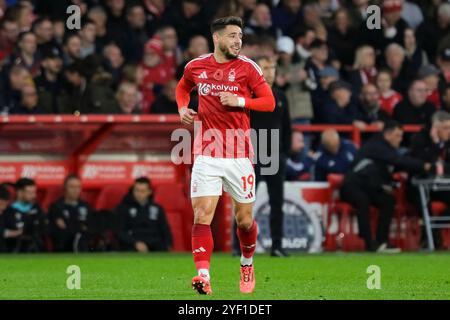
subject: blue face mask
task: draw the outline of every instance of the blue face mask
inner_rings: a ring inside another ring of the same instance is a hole
[[[12,205],[13,208],[23,213],[28,213],[31,209],[33,206],[33,204],[21,202],[19,201],[15,201]]]

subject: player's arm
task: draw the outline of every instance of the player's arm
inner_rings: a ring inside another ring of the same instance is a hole
[[[192,83],[183,76],[179,82],[176,88],[176,100],[178,108],[178,111],[180,115],[180,119],[183,124],[192,124],[194,120],[194,117],[197,113],[193,110],[188,108],[189,103],[190,99],[190,93],[193,87]]]
[[[272,91],[269,85],[265,81],[258,86],[254,90],[255,98],[248,98],[240,97],[229,92],[221,92],[220,97],[221,103],[225,106],[246,108],[254,111],[271,112],[275,109],[275,99],[273,95]]]

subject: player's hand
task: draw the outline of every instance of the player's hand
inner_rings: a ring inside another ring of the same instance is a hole
[[[146,244],[144,243],[145,242],[139,241],[135,243],[135,247],[138,252],[148,252],[148,248]]]
[[[425,163],[424,166],[424,171],[429,172],[431,170],[432,166],[432,164],[430,163]]]
[[[5,237],[6,238],[16,238],[22,235],[23,233],[23,229],[20,229],[16,230],[6,230]]]
[[[179,110],[180,118],[181,122],[186,125],[192,124],[194,122],[194,118],[197,113],[193,110],[185,107]]]
[[[219,93],[220,101],[223,104],[221,105],[232,107],[239,107],[238,97],[235,95],[229,92],[221,92]]]

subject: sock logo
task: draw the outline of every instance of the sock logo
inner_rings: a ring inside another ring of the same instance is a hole
[[[256,246],[256,244],[251,244],[253,245],[245,246],[246,245],[242,246],[247,249],[250,249]]]
[[[206,250],[202,247],[196,249],[191,253],[199,253],[206,252]]]

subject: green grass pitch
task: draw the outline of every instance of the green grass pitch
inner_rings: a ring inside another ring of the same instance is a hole
[[[166,300],[177,299],[207,300],[212,299],[261,300],[285,299],[450,299],[450,253],[407,253],[392,255],[334,253],[313,255],[299,254],[286,259],[272,258],[267,255],[256,255],[255,259],[256,281],[256,291],[250,295],[239,294],[239,258],[217,252],[213,256],[211,269],[213,296],[200,296],[190,288],[190,280],[195,274],[191,254],[134,254],[116,253],[94,254],[50,254],[0,255],[0,299],[162,299]],[[66,272],[68,265],[78,265],[81,271],[81,290],[67,290],[66,281],[69,276]],[[381,290],[368,290],[367,285],[367,267],[376,264],[381,270]]]

